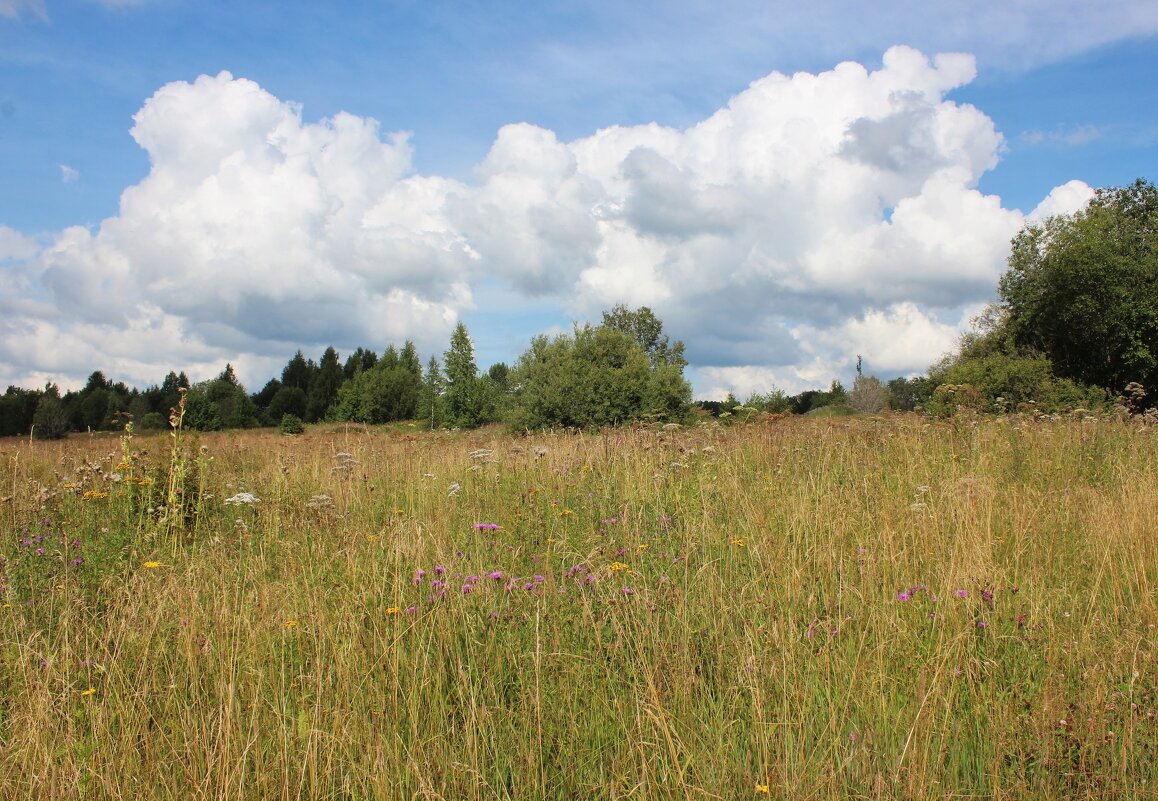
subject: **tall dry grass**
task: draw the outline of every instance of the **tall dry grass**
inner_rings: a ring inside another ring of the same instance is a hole
[[[932,422],[900,417],[509,438],[496,432],[408,435],[402,431],[316,429],[296,439],[261,433],[168,437],[0,443],[4,594],[0,618],[0,799],[247,799],[930,798],[1127,798],[1151,796],[1158,776],[1155,628],[1158,623],[1158,483],[1155,433],[1112,420]]]

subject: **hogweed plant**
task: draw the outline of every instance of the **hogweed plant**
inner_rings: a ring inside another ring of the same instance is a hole
[[[829,421],[802,419],[512,438],[495,432],[407,434],[385,429],[314,429],[291,439],[270,431],[203,435],[194,457],[179,424],[165,438],[126,431],[118,449],[98,440],[0,443],[14,521],[0,552],[0,798],[684,799],[689,798],[1143,798],[1158,780],[1158,658],[1155,654],[1158,480],[1154,431],[1110,419],[928,420],[903,416]]]

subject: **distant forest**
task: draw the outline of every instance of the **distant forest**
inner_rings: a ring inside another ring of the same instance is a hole
[[[40,390],[9,386],[0,400],[0,436],[64,437],[71,432],[118,430],[130,421],[139,430],[166,429],[180,414],[182,426],[202,431],[273,426],[294,434],[305,424],[326,421],[380,424],[411,419],[428,428],[465,428],[500,422],[515,430],[603,427],[638,421],[685,423],[708,414],[726,419],[760,413],[847,414],[921,410],[933,414],[1098,408],[1117,399],[1132,412],[1154,409],[1158,398],[1158,194],[1153,183],[1140,179],[1130,186],[1099,190],[1084,210],[1024,227],[1013,241],[1007,269],[998,286],[999,298],[961,339],[959,348],[918,377],[886,381],[862,374],[859,356],[854,383],[788,395],[776,389],[744,399],[692,403],[682,342],[668,340],[661,321],[646,307],[635,310],[620,305],[603,314],[601,324],[576,326],[571,334],[536,337],[514,366],[498,363],[480,373],[468,329],[458,324],[442,357],[422,362],[412,341],[380,353],[360,347],[343,359],[332,346],[316,361],[297,351],[279,375],[252,395],[239,383],[230,364],[213,380],[191,384],[184,372],[170,372],[160,383],[141,390],[108,380],[98,369],[80,390],[62,394],[52,383]]]

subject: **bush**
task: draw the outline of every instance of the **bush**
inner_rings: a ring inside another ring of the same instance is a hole
[[[283,415],[280,424],[280,432],[284,435],[296,435],[303,434],[305,430],[304,424],[301,418],[293,414],[288,413]]]
[[[168,421],[164,415],[158,412],[150,412],[142,416],[138,424],[138,428],[142,430],[162,430],[168,427]]]

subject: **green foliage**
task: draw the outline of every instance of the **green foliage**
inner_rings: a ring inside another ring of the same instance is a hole
[[[1158,192],[1153,184],[1140,180],[1131,186],[1099,190],[1083,212],[1050,218],[1040,225],[1026,226],[1014,240],[1007,273],[1000,280],[1000,293],[1013,343],[1023,350],[1045,354],[1059,376],[1119,393],[1130,381],[1158,387]]]
[[[678,360],[652,359],[635,336],[618,326],[576,327],[573,336],[562,335],[553,339],[538,336],[520,360],[511,382],[519,388],[508,421],[513,429],[522,430],[552,427],[584,427],[616,425],[639,419],[685,421],[690,413],[691,390],[683,376]]]
[[[288,414],[302,418],[306,417],[307,397],[305,390],[295,386],[284,386],[279,387],[268,403],[266,411],[267,416],[270,421],[280,420],[284,416]]]
[[[55,385],[48,384],[38,401],[33,420],[33,435],[38,439],[61,439],[67,436],[70,426],[67,412],[59,396],[59,392]]]
[[[625,333],[633,339],[647,355],[653,367],[665,364],[675,366],[682,370],[687,364],[684,354],[684,344],[679,341],[672,344],[663,332],[663,324],[648,307],[644,306],[635,311],[622,304],[617,304],[609,311],[602,312],[602,326]]]
[[[889,381],[886,386],[889,394],[888,405],[892,410],[911,412],[928,401],[937,385],[926,376],[918,376],[906,379],[902,377],[895,378]]]
[[[285,414],[281,419],[279,427],[280,433],[284,435],[298,435],[305,433],[305,427],[301,418],[293,414]]]
[[[377,360],[370,368],[360,370],[340,388],[333,413],[336,420],[377,424],[393,421],[412,419],[417,412],[422,388],[422,374],[413,343],[407,342],[401,357],[393,346],[389,347],[381,360]]]
[[[202,382],[190,388],[185,398],[184,426],[199,431],[215,431],[227,428],[250,428],[258,424],[258,410],[244,388],[237,380],[231,365],[227,365],[222,374],[214,380]]]
[[[460,321],[452,334],[450,345],[443,358],[446,385],[444,401],[448,425],[466,428],[476,427],[482,420],[482,400],[473,343],[464,324]]]
[[[304,391],[308,391],[318,368],[311,360],[307,361],[301,350],[298,350],[283,370],[281,377],[281,383],[286,386],[299,388]]]
[[[13,386],[9,386],[4,395],[0,397],[0,436],[8,436],[27,435],[32,428],[40,396],[40,392],[20,388]]]
[[[1068,379],[1057,376],[1049,358],[1041,353],[1028,352],[1016,346],[1008,319],[1000,308],[992,307],[975,322],[976,330],[963,336],[959,351],[931,369],[928,381],[934,385],[967,386],[978,394],[975,400],[970,392],[968,402],[952,400],[956,395],[934,392],[925,405],[926,411],[941,415],[952,413],[954,405],[977,410],[1000,412],[1022,408],[1032,403],[1039,410],[1052,412],[1079,407],[1098,407],[1107,401],[1106,391],[1096,387],[1086,387]]]
[[[165,416],[158,412],[149,412],[141,417],[138,423],[138,427],[144,431],[156,431],[163,430],[168,426],[168,422]]]
[[[306,421],[316,422],[326,418],[332,405],[336,402],[344,376],[337,352],[333,347],[328,347],[324,353],[319,367],[310,384],[307,394]]]
[[[441,366],[437,358],[432,356],[428,362],[420,393],[416,417],[425,425],[428,423],[431,430],[437,429],[445,424],[446,419],[443,401],[445,389],[445,379],[442,373]]]
[[[986,404],[984,396],[978,388],[970,384],[956,384],[944,383],[938,385],[927,405],[927,411],[935,416],[942,417],[949,417],[964,412],[980,412]]]

